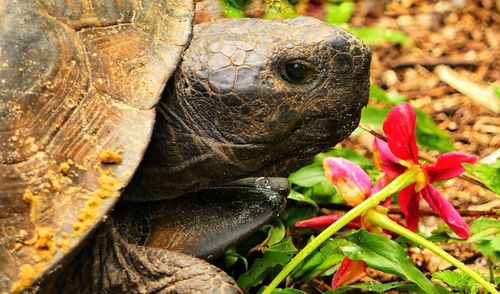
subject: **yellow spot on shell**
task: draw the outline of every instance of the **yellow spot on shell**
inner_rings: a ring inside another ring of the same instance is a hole
[[[50,260],[56,252],[56,247],[54,241],[54,232],[52,228],[46,227],[38,227],[37,230],[38,238],[34,245],[38,256],[39,257],[35,259],[44,260]]]
[[[79,211],[78,216],[78,220],[73,224],[74,236],[80,236],[84,233],[95,223],[101,212],[101,204],[105,198],[116,197],[119,195],[118,190],[120,182],[115,178],[112,170],[108,169],[109,170],[102,170],[98,180],[99,188],[97,191],[91,193],[83,206]]]
[[[30,286],[33,281],[37,276],[37,271],[36,271],[34,266],[30,264],[25,264],[21,266],[20,267],[18,277],[20,278],[12,285],[11,290],[14,294],[15,293],[29,286]]]
[[[99,155],[100,162],[106,164],[116,164],[121,163],[122,159],[121,153],[124,151],[121,149],[117,149],[116,151],[106,150],[101,151],[101,153]]]
[[[70,168],[70,164],[67,162],[62,162],[59,166],[59,168],[62,174],[67,175],[69,174]]]
[[[22,290],[31,285],[33,281],[37,278],[38,274],[43,273],[48,265],[44,262],[40,262],[33,265],[31,264],[24,264],[20,266],[18,275],[19,279],[12,285],[11,290],[12,293],[16,293]]]

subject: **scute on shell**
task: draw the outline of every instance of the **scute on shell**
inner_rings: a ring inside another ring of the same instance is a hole
[[[77,247],[115,203],[123,187],[127,184],[141,160],[150,138],[155,116],[154,108],[167,81],[175,69],[191,35],[194,4],[187,0],[112,1],[53,1],[6,0],[0,10],[0,229],[0,292],[18,291],[28,287],[37,279],[59,264],[68,253]],[[120,150],[121,161],[102,162],[102,150]]]

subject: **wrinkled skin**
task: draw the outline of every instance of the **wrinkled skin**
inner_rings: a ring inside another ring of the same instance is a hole
[[[39,293],[83,293],[87,294],[104,293],[241,293],[233,279],[217,267],[199,259],[184,254],[151,247],[140,246],[126,242],[116,230],[113,220],[108,220],[99,229],[96,236],[91,239],[88,246],[84,247],[73,260],[70,264],[50,275],[39,288],[33,291]]]
[[[127,199],[144,200],[175,197],[189,191],[218,184],[251,175],[276,176],[288,171],[285,163],[307,160],[317,152],[333,146],[352,132],[359,122],[361,108],[366,104],[369,85],[370,52],[366,45],[345,31],[311,18],[300,17],[295,19],[273,22],[255,19],[241,19],[225,20],[195,26],[193,39],[158,108],[158,115],[152,142],[144,160],[126,194]],[[296,64],[306,68],[305,80],[298,79],[293,70],[288,72],[286,68]]]

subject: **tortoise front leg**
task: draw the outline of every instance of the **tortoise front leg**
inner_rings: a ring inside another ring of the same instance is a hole
[[[130,244],[123,239],[119,234],[112,219],[108,219],[93,238],[63,270],[49,277],[41,286],[41,293],[242,293],[232,278],[216,267],[202,260],[180,253],[167,250]]]

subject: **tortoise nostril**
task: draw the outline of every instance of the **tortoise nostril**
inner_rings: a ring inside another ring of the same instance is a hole
[[[347,52],[349,50],[350,44],[347,40],[341,37],[337,36],[331,36],[325,40],[325,43],[331,48],[337,51],[343,52]]]
[[[352,70],[353,66],[353,60],[350,54],[337,54],[334,58],[334,60],[335,72],[339,73],[344,74]]]

